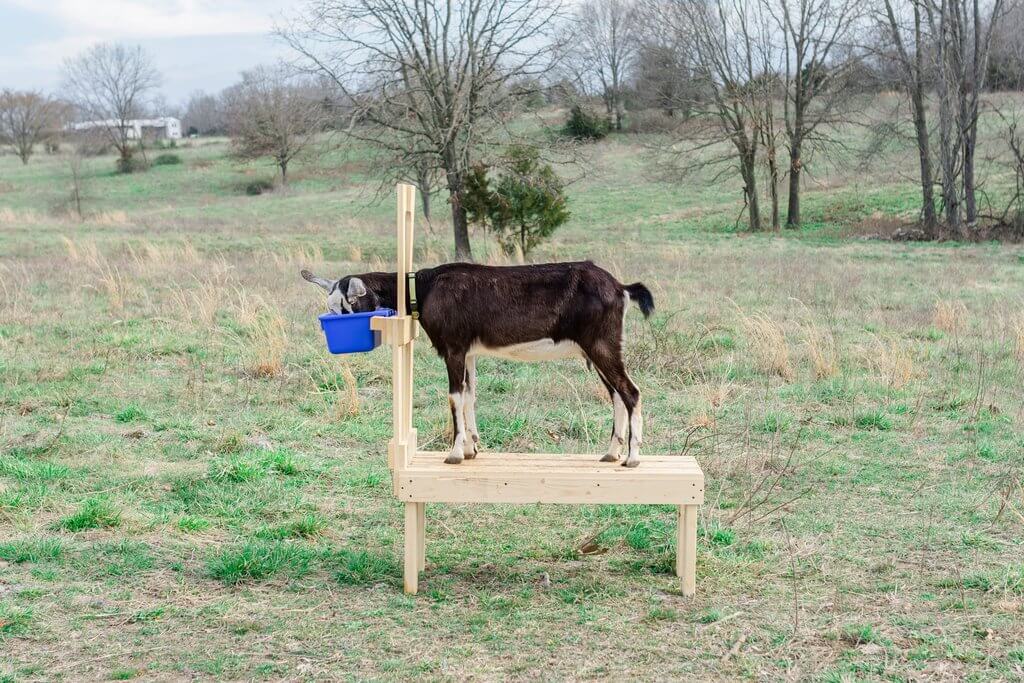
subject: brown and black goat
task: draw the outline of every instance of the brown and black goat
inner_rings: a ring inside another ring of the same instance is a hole
[[[480,444],[475,415],[477,356],[492,356],[514,360],[533,361],[580,357],[595,369],[609,393],[614,406],[612,438],[603,462],[618,462],[628,426],[628,449],[624,467],[638,466],[643,424],[640,392],[626,373],[622,358],[624,312],[629,301],[635,301],[646,318],[655,309],[652,294],[643,284],[622,285],[608,272],[588,261],[581,262],[501,267],[455,263],[419,270],[415,275],[420,325],[447,366],[450,404],[454,428],[454,445],[445,463],[454,464],[476,456]],[[337,313],[367,312],[382,307],[397,309],[397,274],[378,272],[348,276],[332,282],[304,270],[301,276],[328,291],[328,310]]]

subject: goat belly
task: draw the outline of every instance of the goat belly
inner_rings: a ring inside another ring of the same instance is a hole
[[[556,360],[572,358],[583,358],[584,354],[580,346],[571,340],[561,340],[557,342],[550,338],[545,338],[532,341],[497,347],[490,347],[477,343],[470,348],[468,355],[489,356],[518,361],[535,361]]]

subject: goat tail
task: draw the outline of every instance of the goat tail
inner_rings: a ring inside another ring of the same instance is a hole
[[[645,318],[648,318],[655,309],[654,299],[649,289],[640,282],[623,287],[630,299],[636,302]]]

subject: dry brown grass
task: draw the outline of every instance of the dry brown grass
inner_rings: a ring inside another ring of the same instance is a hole
[[[1014,339],[1014,354],[1017,361],[1024,366],[1024,314],[1020,314],[1014,318],[1012,325],[1012,331]]]
[[[200,285],[200,286],[186,290],[179,287],[174,288],[171,293],[171,300],[178,311],[179,318],[184,321],[200,322],[205,328],[212,325],[223,303],[220,289],[213,287]]]
[[[269,310],[258,316],[251,329],[251,341],[249,350],[252,357],[247,368],[252,376],[260,378],[270,378],[280,376],[284,370],[284,356],[287,346],[286,322],[282,315],[276,310]]]
[[[75,263],[95,264],[100,262],[101,256],[98,246],[95,242],[87,241],[79,241],[73,240],[65,236],[61,236],[61,240],[65,247],[70,262]]]
[[[96,225],[103,226],[113,227],[126,225],[129,221],[127,213],[120,210],[113,210],[109,211],[102,211],[92,215],[88,218],[88,222]]]
[[[943,299],[939,299],[935,305],[933,315],[933,325],[947,334],[958,335],[963,331],[967,318],[967,310],[964,304],[960,301],[954,301]]]
[[[794,372],[790,357],[790,350],[782,325],[761,312],[748,316],[740,312],[741,320],[750,352],[759,371],[770,376],[777,376],[786,381],[791,381],[794,377]]]
[[[317,397],[322,404],[324,414],[329,416],[331,420],[339,421],[360,415],[360,401],[358,393],[358,384],[348,361],[342,361],[340,371],[335,359],[322,358],[307,370],[311,394]],[[340,375],[341,383],[337,382]]]
[[[42,219],[39,214],[33,211],[17,211],[8,207],[0,207],[0,225],[10,225],[14,226],[21,225],[32,225],[40,223]]]
[[[883,383],[891,389],[898,389],[904,387],[911,381],[914,371],[914,363],[910,348],[905,341],[894,338],[886,340],[876,336],[871,346],[865,350],[865,358],[869,367],[873,368]]]
[[[839,371],[839,355],[835,338],[831,332],[823,329],[810,320],[804,327],[805,336],[804,343],[811,366],[813,374],[816,379],[824,379],[835,376]]]
[[[695,389],[700,399],[708,405],[713,410],[717,410],[725,405],[726,401],[735,393],[735,385],[730,380],[722,379],[723,380],[713,382],[709,381],[702,382],[696,385]]]

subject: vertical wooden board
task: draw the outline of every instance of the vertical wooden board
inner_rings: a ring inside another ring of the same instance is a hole
[[[681,591],[687,597],[695,595],[697,513],[698,505],[681,505],[679,508],[677,538],[677,574],[681,580]]]
[[[406,304],[406,272],[407,264],[404,258],[406,233],[405,227],[406,217],[406,196],[404,184],[397,184],[396,226],[396,261],[397,283],[397,312],[399,317],[407,315]]]
[[[405,506],[404,565],[404,589],[407,594],[416,594],[418,590],[418,575],[420,564],[418,557],[419,543],[419,503],[408,502]]]
[[[418,559],[418,567],[419,571],[423,571],[425,567],[425,503],[417,503],[417,523],[418,545],[417,555]]]

